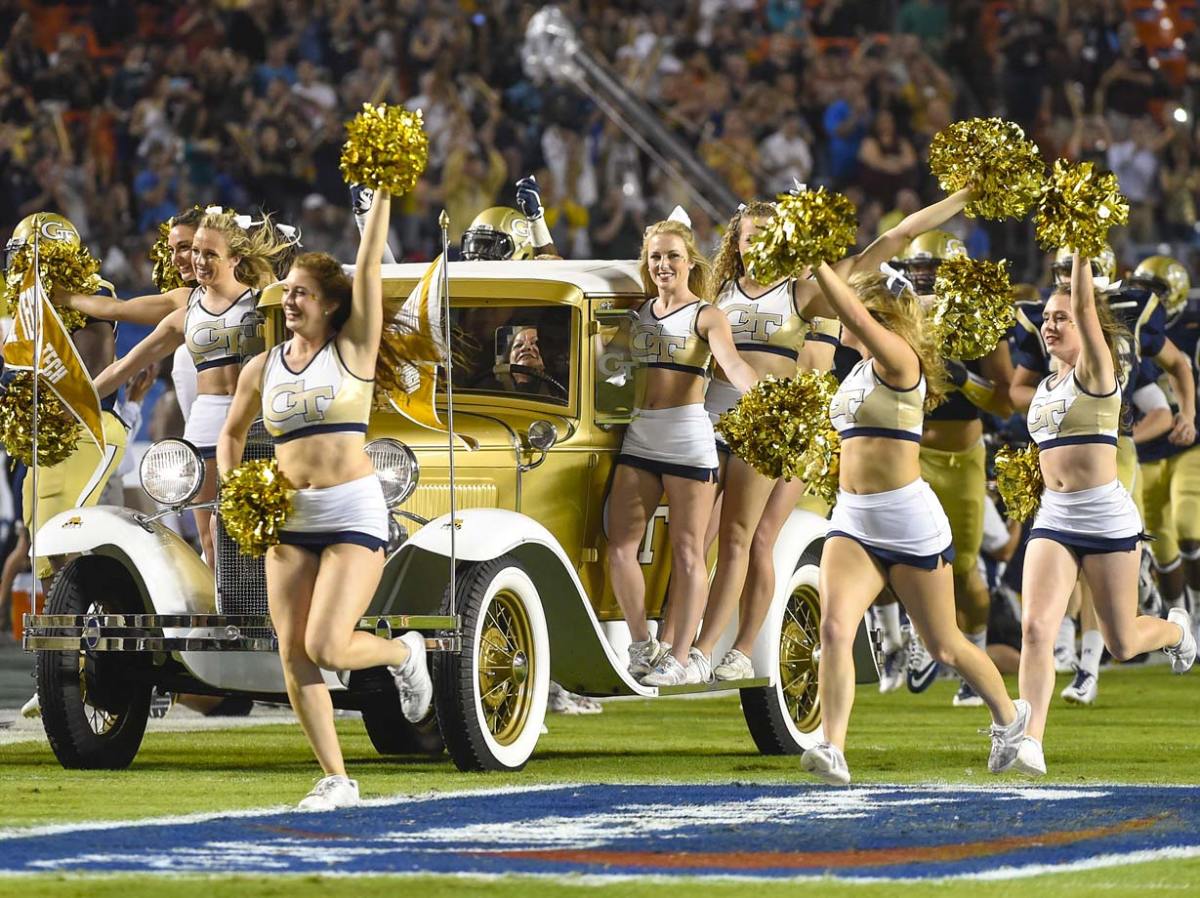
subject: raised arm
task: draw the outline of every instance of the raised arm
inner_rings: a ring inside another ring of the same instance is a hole
[[[1090,393],[1100,395],[1107,394],[1116,388],[1116,377],[1112,357],[1096,311],[1094,290],[1090,260],[1074,252],[1072,256],[1071,299],[1072,316],[1081,340],[1081,346],[1074,370],[1077,381],[1083,389]]]
[[[1195,375],[1189,359],[1170,339],[1166,339],[1162,348],[1154,358],[1155,362],[1167,376],[1179,408],[1169,439],[1172,444],[1190,446],[1195,440],[1196,396]]]
[[[910,242],[921,234],[940,227],[964,209],[973,194],[971,188],[963,188],[935,203],[909,215],[870,244],[860,253],[839,262],[835,269],[842,277],[849,277],[851,273],[866,271],[877,271],[881,264],[896,256]]]
[[[875,319],[859,299],[856,293],[829,265],[823,263],[816,271],[816,278],[829,303],[835,310],[844,327],[855,335],[874,359],[874,367],[878,376],[887,383],[913,383],[920,377],[920,363],[916,353],[903,338],[888,329]]]
[[[727,317],[715,306],[703,305],[699,313],[697,323],[697,331],[709,344],[714,358],[734,386],[743,392],[749,390],[758,381],[758,375],[750,365],[742,359],[735,346]]]
[[[53,298],[56,304],[65,305],[91,317],[105,320],[127,322],[154,327],[173,311],[184,306],[190,293],[190,288],[182,287],[160,294],[154,294],[123,301],[114,297],[98,295],[62,294]]]
[[[382,257],[387,238],[390,219],[390,193],[381,190],[376,192],[362,230],[353,279],[351,313],[338,338],[339,347],[360,375],[368,375],[373,371],[383,326],[383,300],[381,271]]]
[[[162,320],[151,334],[134,347],[129,353],[106,368],[93,380],[99,397],[104,397],[114,392],[140,370],[174,352],[184,341],[184,323],[185,309],[178,309]]]
[[[235,394],[218,439],[216,458],[219,476],[222,478],[241,463],[244,448],[249,428],[261,410],[261,385],[267,353],[260,353],[247,362],[240,373]]]

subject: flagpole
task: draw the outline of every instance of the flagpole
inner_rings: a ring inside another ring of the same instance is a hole
[[[443,276],[439,288],[442,293],[443,319],[442,325],[446,349],[445,366],[447,393],[447,416],[449,463],[450,556],[449,583],[450,606],[449,615],[456,615],[456,533],[458,525],[456,516],[455,443],[453,391],[450,310],[448,241],[449,216],[444,208],[439,217],[442,241]]]
[[[31,480],[30,502],[31,508],[29,540],[32,575],[30,594],[30,606],[32,615],[38,613],[37,600],[40,582],[38,575],[36,540],[38,525],[38,468],[39,392],[41,363],[43,350],[43,337],[41,297],[38,288],[40,281],[40,226],[34,228],[33,255],[33,270],[35,274],[33,302],[34,312],[33,318],[34,338],[33,368],[32,451],[30,476]]]

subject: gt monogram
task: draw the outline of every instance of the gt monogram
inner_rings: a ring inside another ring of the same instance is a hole
[[[334,390],[332,386],[326,385],[307,390],[302,389],[302,382],[281,384],[270,391],[267,404],[269,411],[267,418],[274,424],[280,424],[301,415],[306,423],[314,423],[322,421],[324,417],[324,410],[334,398]]]
[[[1064,398],[1052,401],[1035,403],[1031,409],[1028,421],[1028,428],[1031,433],[1044,431],[1051,435],[1057,434],[1067,410]]]
[[[733,336],[749,334],[755,342],[767,342],[772,334],[784,324],[784,315],[759,311],[755,305],[738,303],[724,306],[724,310],[729,320]]]
[[[632,346],[635,357],[641,361],[669,363],[673,361],[675,352],[686,346],[687,337],[683,336],[663,335],[662,324],[640,326],[635,332],[632,339]]]
[[[865,398],[865,390],[860,388],[855,390],[844,390],[835,395],[830,405],[830,415],[831,419],[842,417],[846,419],[851,423],[855,423],[857,419],[857,413]]]

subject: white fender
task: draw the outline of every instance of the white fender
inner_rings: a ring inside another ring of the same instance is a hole
[[[523,514],[501,509],[484,508],[461,510],[456,514],[455,553],[457,560],[483,562],[510,553],[521,561],[538,589],[551,639],[551,662],[554,679],[569,690],[600,695],[624,695],[657,696],[657,688],[640,685],[630,675],[605,637],[572,563],[553,535],[543,525]],[[406,542],[402,551],[417,549],[450,558],[450,518],[448,514],[427,523]]]
[[[790,585],[798,559],[815,542],[824,538],[828,527],[827,520],[811,512],[797,509],[793,511],[783,526],[774,546],[775,589],[771,607],[755,642],[752,652],[752,659],[756,675],[769,677],[771,685],[776,685],[779,673],[779,637]]]
[[[38,556],[57,557],[75,554],[96,554],[117,558],[130,573],[150,614],[217,614],[214,573],[188,543],[160,522],[142,524],[132,510],[113,506],[98,506],[61,512],[42,525],[37,534]],[[270,652],[178,652],[175,656],[200,680],[215,687],[235,691],[286,693],[278,655]],[[210,629],[164,628],[164,636],[175,637],[212,633]],[[335,672],[321,671],[331,689],[345,688]]]
[[[159,522],[144,524],[138,521],[133,510],[112,506],[98,506],[61,512],[44,523],[37,532],[36,543],[39,556],[58,557],[73,554],[98,554],[114,557],[121,561],[137,583],[149,612],[163,614],[215,614],[216,610],[213,572],[187,542]]]

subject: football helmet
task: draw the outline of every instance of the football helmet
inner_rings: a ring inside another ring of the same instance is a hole
[[[1155,255],[1142,260],[1135,269],[1129,279],[1132,284],[1145,287],[1160,295],[1168,315],[1174,315],[1181,311],[1186,304],[1191,285],[1187,270],[1182,264],[1172,257],[1161,255]]]
[[[913,239],[901,253],[898,260],[919,295],[932,294],[939,264],[949,258],[967,257],[966,245],[958,238],[947,231],[935,229],[924,233]]]
[[[1115,281],[1117,265],[1114,251],[1108,244],[1104,244],[1100,254],[1090,259],[1093,277],[1102,277],[1107,278],[1110,284]],[[1057,249],[1052,266],[1052,270],[1055,280],[1070,281],[1072,250],[1067,247]]]
[[[521,212],[513,208],[497,206],[489,208],[478,214],[464,233],[461,242],[461,251],[464,259],[473,261],[482,260],[516,260],[533,259],[535,255],[529,223]]]

